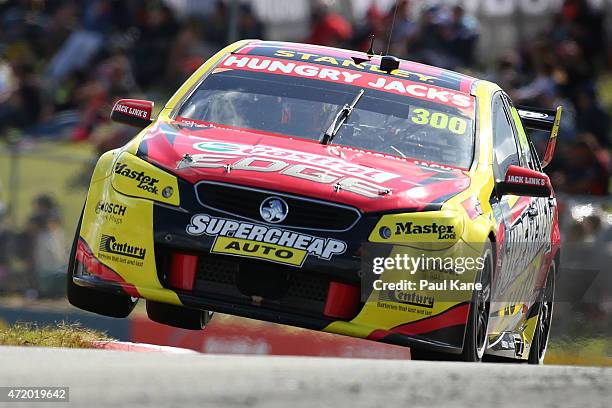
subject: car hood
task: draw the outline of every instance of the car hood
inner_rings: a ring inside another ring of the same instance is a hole
[[[336,145],[325,146],[313,141],[243,129],[181,122],[159,122],[150,128],[144,136],[139,147],[138,156],[194,184],[204,180],[292,194],[350,205],[364,212],[376,212],[403,209],[413,211],[421,211],[439,208],[443,202],[469,187],[470,179],[465,171],[431,163],[382,154],[365,150]]]

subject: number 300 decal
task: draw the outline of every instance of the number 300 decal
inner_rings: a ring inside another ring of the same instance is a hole
[[[439,112],[431,112],[425,109],[420,108],[412,110],[410,118],[413,123],[420,125],[428,125],[436,129],[448,129],[449,131],[458,135],[464,135],[467,130],[468,124],[467,120],[460,117],[452,116]]]

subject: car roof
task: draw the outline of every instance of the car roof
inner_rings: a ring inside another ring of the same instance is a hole
[[[400,59],[400,69],[390,74],[379,70],[381,56],[373,56],[369,61],[367,53],[362,52],[308,44],[285,42],[266,41],[254,40],[235,51],[234,54],[272,57],[282,59],[296,60],[330,66],[340,66],[357,71],[366,70],[381,75],[396,76],[401,79],[430,84],[456,91],[470,93],[473,85],[477,79],[467,75],[452,71],[407,60]]]

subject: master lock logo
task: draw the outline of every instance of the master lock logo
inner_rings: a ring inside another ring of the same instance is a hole
[[[395,235],[401,235],[403,234],[408,235],[435,234],[438,239],[456,239],[455,226],[447,225],[440,225],[434,222],[435,223],[424,225],[419,225],[412,222],[408,222],[404,223],[396,223],[396,230]]]
[[[140,189],[157,195],[159,192],[157,185],[159,183],[159,179],[154,178],[148,175],[143,171],[137,171],[132,169],[125,163],[117,162],[115,166],[115,173],[124,177],[135,180],[138,183],[137,186]]]

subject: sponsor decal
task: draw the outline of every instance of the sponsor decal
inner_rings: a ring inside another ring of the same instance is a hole
[[[396,228],[395,235],[409,235],[416,234],[414,235],[432,234],[436,235],[438,239],[456,239],[456,235],[455,226],[444,225],[440,225],[436,223],[421,225],[410,222],[404,223],[396,223]]]
[[[308,78],[331,82],[349,84],[358,87],[380,90],[462,109],[473,112],[474,104],[474,98],[469,94],[433,85],[366,73],[359,73],[349,70],[335,69],[309,63],[294,62],[275,58],[231,55],[222,62],[219,67],[254,72],[265,72],[287,76]]]
[[[507,179],[508,184],[509,183],[520,184],[534,186],[544,186],[546,183],[544,179],[542,178],[533,177],[529,177],[513,175],[509,175]]]
[[[147,110],[139,109],[120,104],[116,104],[114,108],[114,111],[122,113],[131,116],[146,119],[150,118],[149,117],[149,113]]]
[[[381,192],[387,191],[387,187],[381,184],[402,177],[397,174],[355,164],[333,157],[299,152],[276,147],[244,145],[224,142],[209,141],[194,144],[193,148],[208,154],[193,155],[190,161],[180,161],[178,169],[195,167],[204,168],[229,168],[233,171],[239,170],[266,173],[277,173],[290,177],[325,184],[337,185],[340,190],[350,192],[370,198],[381,198]],[[290,162],[297,162],[301,164],[294,164]]]
[[[297,61],[314,63],[323,65],[348,68],[352,70],[365,71],[381,74],[388,74],[380,69],[378,65],[366,61],[358,65],[353,59],[348,59],[337,57],[327,56],[289,50],[278,50],[273,54],[276,57]],[[399,69],[391,72],[392,76],[414,80],[421,82],[433,83],[438,77],[423,74],[423,73],[409,71],[407,70]]]
[[[412,281],[403,280],[396,282],[388,282],[384,284],[380,281],[376,281],[374,289],[378,295],[378,300],[382,302],[390,302],[425,308],[429,309],[433,309],[435,302],[434,296],[421,294],[415,291],[417,285]]]
[[[131,169],[126,163],[117,162],[114,169],[115,173],[124,177],[135,180],[138,184],[137,185],[138,188],[158,196],[159,192],[157,184],[160,180],[147,175],[144,171],[138,171]]]
[[[121,242],[117,240],[115,236],[107,235],[103,234],[101,239],[99,248],[100,252],[117,255],[125,257],[133,258],[137,259],[144,260],[146,253],[146,249],[126,242]]]
[[[110,202],[100,201],[96,206],[95,210],[96,214],[108,214],[120,216],[125,216],[127,210],[126,206],[121,205]]]
[[[296,266],[301,266],[308,254],[307,251],[292,249],[277,245],[271,244],[266,244],[242,239],[223,237],[218,237],[214,244],[211,252],[215,253],[246,257],[250,257],[280,263]]]
[[[331,260],[333,256],[343,254],[347,248],[346,242],[334,239],[318,237],[273,227],[220,218],[204,214],[193,215],[190,224],[185,228],[188,234],[194,236],[206,236],[216,237],[211,252],[236,256],[261,259],[294,266],[302,266],[308,256],[313,256],[326,260]]]
[[[435,300],[432,296],[422,295],[415,292],[409,292],[401,290],[397,290],[393,293],[398,302],[414,306],[418,306],[432,309],[434,306]]]
[[[271,159],[275,159],[299,162],[314,166],[317,166],[336,171],[343,174],[352,174],[357,176],[375,182],[381,183],[402,177],[398,174],[388,172],[357,164],[348,163],[344,160],[334,157],[302,152],[269,146],[261,146],[245,145],[234,143],[211,141],[197,143],[193,145],[194,149],[204,152],[217,153],[226,153],[230,155],[244,156]]]
[[[549,115],[544,113],[530,111],[520,110],[518,111],[520,115],[520,116],[524,118],[541,119],[545,119],[549,118]]]
[[[551,252],[551,237],[552,233],[551,210],[546,200],[537,199],[533,201],[538,215],[534,217],[529,217],[528,208],[516,219],[512,225],[506,227],[504,235],[504,242],[505,250],[502,255],[498,284],[499,291],[501,292],[507,289],[515,282],[518,275],[525,275],[526,271],[540,267],[546,253]],[[529,293],[524,293],[516,296],[517,299],[528,299]],[[530,285],[524,285],[520,287],[527,291],[534,287]],[[533,279],[537,274],[531,273]]]
[[[115,223],[115,224],[119,225],[123,223],[123,219],[126,214],[127,206],[122,205],[111,202],[101,201],[96,204],[95,213],[107,222]]]

